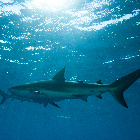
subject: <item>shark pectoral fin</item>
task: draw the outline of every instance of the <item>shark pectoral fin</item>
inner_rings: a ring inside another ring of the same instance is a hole
[[[57,104],[52,101],[53,102],[49,102],[50,104],[58,108],[60,108]]]
[[[102,99],[102,98],[101,94],[97,94],[99,95],[94,95],[97,97],[101,99]]]

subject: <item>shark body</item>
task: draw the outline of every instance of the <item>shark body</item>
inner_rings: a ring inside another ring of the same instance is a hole
[[[62,100],[67,99],[80,99],[87,102],[88,95],[89,96],[94,95],[99,98],[102,99],[101,94],[102,94],[109,91],[116,100],[117,101],[123,106],[127,108],[128,108],[123,96],[123,92],[128,88],[139,78],[140,78],[140,69],[137,70],[117,80],[111,84],[102,84],[100,79],[98,82],[94,83],[84,83],[84,81],[68,81],[67,82],[65,78],[64,79],[65,67],[57,73],[52,79],[45,81],[41,81],[29,83],[26,84],[13,87],[10,88],[9,91],[12,95],[7,94],[1,90],[0,89],[0,94],[3,98],[0,104],[3,104],[8,98],[17,99],[23,101],[33,102],[35,103],[44,104],[44,108],[45,107],[49,104],[50,104],[56,107],[61,108],[55,103]]]

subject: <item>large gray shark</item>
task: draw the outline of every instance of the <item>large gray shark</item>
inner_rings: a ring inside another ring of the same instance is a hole
[[[68,81],[67,82],[65,78],[64,79],[65,67],[57,73],[53,78],[47,81],[41,81],[29,83],[26,84],[13,87],[10,88],[9,91],[12,95],[7,94],[1,90],[0,89],[0,94],[3,98],[0,104],[3,104],[8,98],[17,99],[23,101],[33,102],[35,103],[44,104],[44,108],[45,107],[49,104],[48,103],[56,107],[61,108],[54,102],[57,102],[66,99],[80,99],[87,102],[88,95],[89,96],[94,95],[99,98],[102,99],[101,94],[102,94],[109,91],[115,99],[118,102],[123,106],[127,108],[128,108],[123,96],[123,92],[128,88],[139,78],[140,78],[140,69],[137,70],[117,80],[111,84],[110,85],[101,83],[101,80],[95,83],[84,83],[84,81]]]

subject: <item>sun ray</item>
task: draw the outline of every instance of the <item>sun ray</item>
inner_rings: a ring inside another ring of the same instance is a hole
[[[49,9],[51,9],[57,11],[55,10],[62,9],[64,7],[65,7],[67,0],[38,0],[40,1],[36,0],[33,0],[32,3],[34,6],[39,8],[40,9],[46,9],[44,8]]]

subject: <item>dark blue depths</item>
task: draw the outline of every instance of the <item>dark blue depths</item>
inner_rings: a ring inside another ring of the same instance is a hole
[[[74,0],[64,6],[47,10],[48,7],[41,8],[36,5],[29,6],[28,2],[32,1],[17,0],[16,2],[5,1],[0,1],[1,12],[0,17],[0,67],[0,88],[8,94],[8,88],[29,82],[40,80],[47,80],[51,78],[61,69],[66,66],[65,76],[67,80],[85,80],[85,82],[95,82],[101,79],[103,83],[110,84],[117,79],[135,70],[139,69],[140,59],[140,20],[140,3],[137,1],[119,1],[111,0],[105,3],[104,1],[84,1],[82,2]],[[8,100],[0,106],[0,139],[7,140],[32,140],[30,139],[39,140],[57,140],[62,139],[71,140],[94,140],[140,140],[140,112],[139,108],[140,94],[140,80],[137,80],[130,88],[125,91],[124,96],[128,106],[128,110],[116,102],[109,92],[102,94],[102,101],[94,96],[88,97],[88,103],[81,100],[66,100],[58,102],[60,109],[50,105],[45,108],[43,105],[15,100],[14,101]]]

